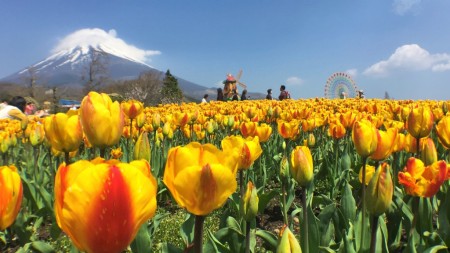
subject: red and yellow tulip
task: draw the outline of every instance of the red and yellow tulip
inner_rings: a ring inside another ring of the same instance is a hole
[[[408,160],[403,172],[399,172],[398,177],[399,183],[403,185],[406,191],[409,195],[421,197],[432,197],[439,191],[440,187],[443,183],[447,177],[447,166],[444,161],[440,161],[436,162],[429,166],[425,166],[423,162],[419,159],[412,157],[408,159]]]
[[[67,166],[63,163],[59,168],[55,180],[55,212],[57,223],[61,228],[71,239],[74,244],[79,250],[89,252],[122,252],[131,242],[134,238],[141,225],[153,216],[156,210],[156,202],[157,182],[151,174],[148,162],[141,160],[129,163],[122,163],[116,160],[96,159],[92,161],[82,160]]]
[[[0,231],[4,230],[13,224],[20,210],[22,200],[23,196],[23,188],[21,180],[16,167],[13,165],[9,166],[0,166],[0,190],[1,194],[0,201]]]

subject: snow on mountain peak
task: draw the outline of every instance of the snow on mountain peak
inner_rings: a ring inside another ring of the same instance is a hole
[[[68,53],[72,52],[75,50],[79,50],[82,55],[87,54],[91,48],[101,51],[123,58],[147,65],[147,62],[151,61],[150,57],[152,56],[161,54],[161,52],[156,50],[146,50],[138,48],[133,45],[128,44],[123,40],[117,37],[117,32],[113,29],[108,32],[98,28],[92,28],[94,29],[85,28],[74,32],[64,37],[52,51],[53,54]]]

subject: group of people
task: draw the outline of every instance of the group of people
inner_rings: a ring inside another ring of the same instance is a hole
[[[14,96],[11,100],[2,102],[0,105],[0,119],[16,119],[22,121],[22,125],[26,125],[28,121],[28,116],[36,116],[40,117],[45,116],[46,112],[42,110],[37,111],[36,105],[32,102],[27,102],[25,98],[21,96]]]
[[[289,93],[286,89],[286,87],[285,85],[281,85],[280,88],[280,96],[279,94],[278,98],[280,101],[287,99],[289,99],[291,98]],[[272,89],[268,89],[267,92],[266,99],[271,100],[273,100],[272,93]]]

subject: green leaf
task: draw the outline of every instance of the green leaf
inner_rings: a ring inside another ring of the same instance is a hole
[[[188,213],[185,221],[182,225],[180,229],[180,234],[182,238],[185,243],[185,245],[189,245],[193,242],[194,234],[195,215],[190,214]]]
[[[346,219],[346,222],[350,221],[351,222],[355,221],[356,213],[356,202],[352,194],[351,186],[347,181],[342,191],[341,207],[340,208],[342,213]]]
[[[230,249],[229,249],[209,231],[208,232],[208,238],[211,243],[208,244],[204,246],[204,252],[210,252],[231,253]]]
[[[41,253],[51,253],[56,251],[53,248],[53,247],[46,243],[41,241],[36,241],[31,243],[31,248]]]
[[[319,229],[317,223],[317,219],[314,214],[311,207],[309,206],[305,209],[308,213],[308,232],[309,252],[312,253],[318,253],[319,251],[320,242]],[[301,241],[300,245],[304,245],[305,236],[304,235],[304,231],[305,230],[301,229],[300,233],[300,237]],[[303,213],[303,210],[302,210],[300,218],[300,225],[302,229],[304,225]]]
[[[263,213],[268,204],[272,199],[280,194],[280,191],[278,190],[273,190],[266,193],[258,193],[259,201],[258,207],[258,211],[259,213]]]
[[[148,225],[146,221],[140,228],[136,236],[130,246],[132,250],[132,252],[138,253],[143,252],[148,252],[151,248],[151,240],[148,229]]]
[[[278,238],[273,234],[265,230],[258,230],[260,229],[256,230],[256,236],[260,237],[266,243],[264,244],[263,244],[267,250],[271,250],[275,252],[277,248],[278,242]]]
[[[183,250],[173,245],[166,242],[164,243],[162,243],[160,250],[161,253],[183,253]],[[148,252],[147,250],[146,252]]]
[[[447,251],[447,247],[443,245],[435,245],[437,246],[433,246],[425,250],[424,253],[436,253],[440,251],[441,250],[445,250],[446,253]]]

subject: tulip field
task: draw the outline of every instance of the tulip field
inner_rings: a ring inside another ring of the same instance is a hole
[[[450,171],[450,101],[432,101],[353,99],[255,100],[224,102],[169,104],[147,107],[135,100],[113,102],[107,94],[91,92],[83,99],[79,109],[38,118],[30,118],[28,124],[13,120],[0,120],[0,252],[87,252],[91,253],[150,252],[280,252],[343,252],[446,252],[450,244],[450,199],[448,195]]]

